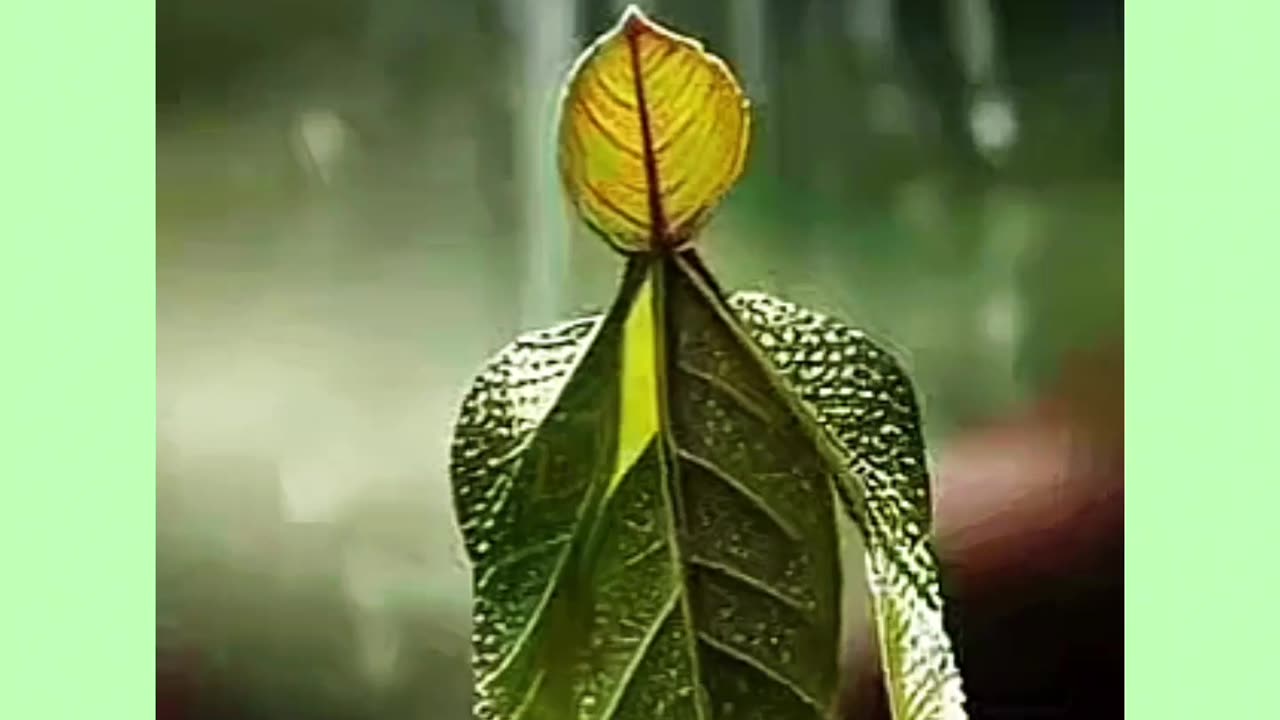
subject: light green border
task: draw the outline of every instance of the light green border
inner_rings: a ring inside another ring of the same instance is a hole
[[[4,556],[0,596],[0,719],[137,720],[154,716],[155,379],[154,170],[154,7],[145,3],[21,2],[5,4],[0,16],[0,162],[0,338],[0,411],[4,441],[0,447],[0,555]]]
[[[1280,719],[1280,608],[1273,583],[1280,575],[1276,529],[1280,527],[1280,419],[1280,96],[1279,4],[1271,2],[1209,4],[1147,1],[1126,7],[1126,441],[1127,445],[1126,622],[1127,718]]]
[[[5,666],[0,718],[146,718],[154,709],[154,7],[80,2],[6,6],[0,29],[4,201],[0,212],[0,325],[4,330],[4,450],[0,454],[0,541],[6,568],[0,624]],[[1212,5],[1147,1],[1126,6],[1127,609],[1127,718],[1279,718],[1277,609],[1266,580],[1277,577],[1274,553],[1280,482],[1274,458],[1279,445],[1280,289],[1280,156],[1277,146],[1280,5],[1267,2]]]

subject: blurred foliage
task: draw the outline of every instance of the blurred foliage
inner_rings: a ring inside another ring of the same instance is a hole
[[[186,703],[204,718],[464,718],[468,708],[468,587],[444,475],[452,411],[479,363],[531,321],[522,308],[533,298],[564,315],[602,307],[617,280],[617,259],[547,203],[559,193],[533,139],[553,121],[556,84],[580,46],[613,22],[618,4],[606,0],[158,1],[157,9],[159,564],[158,656],[163,688],[190,688]],[[924,395],[926,429],[937,448],[956,432],[1033,399],[1076,355],[1119,344],[1122,331],[1122,68],[1120,2],[986,2],[992,23],[964,25],[971,3],[862,0],[661,0],[646,4],[656,17],[702,38],[744,75],[755,105],[755,145],[742,183],[707,230],[705,256],[727,288],[768,290],[857,324],[903,350]],[[987,37],[972,27],[996,31],[989,55],[960,52]],[[569,248],[551,264],[536,262],[553,248]]]

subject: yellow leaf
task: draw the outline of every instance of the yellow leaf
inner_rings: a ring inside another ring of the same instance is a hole
[[[674,249],[688,242],[742,172],[749,139],[748,101],[728,67],[720,59],[705,52],[700,43],[657,25],[632,5],[623,14],[618,24],[583,53],[569,77],[561,107],[558,162],[568,197],[585,221],[613,245],[624,252],[651,252]]]

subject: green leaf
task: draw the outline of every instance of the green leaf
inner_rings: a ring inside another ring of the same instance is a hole
[[[840,498],[865,540],[867,571],[884,675],[894,717],[901,720],[966,718],[961,679],[945,628],[937,560],[932,544],[932,498],[918,408],[909,379],[889,353],[865,335],[830,318],[759,293],[739,293],[730,302],[739,318],[792,392],[837,445],[844,464],[836,476]]]
[[[490,364],[466,399],[456,435],[453,472],[458,513],[475,567],[477,715],[484,718],[827,718],[837,690],[840,590],[834,492],[805,423],[775,389],[776,379],[752,352],[718,296],[696,272],[692,256],[632,259],[616,304],[603,318],[580,321],[519,339]]]
[[[492,360],[467,396],[457,429],[453,473],[458,514],[475,568],[477,716],[484,718],[827,718],[838,685],[839,585],[833,487],[868,540],[868,568],[895,718],[963,718],[959,681],[942,623],[936,566],[928,540],[929,492],[917,411],[909,382],[888,354],[856,330],[765,295],[743,292],[724,302],[692,252],[661,260],[633,259],[611,312],[522,337]]]

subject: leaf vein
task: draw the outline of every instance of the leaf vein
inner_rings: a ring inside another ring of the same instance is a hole
[[[798,542],[802,540],[802,535],[789,521],[784,518],[759,495],[731,474],[713,462],[685,449],[678,449],[677,454],[681,460],[697,466],[724,483],[740,495],[749,501],[760,511],[780,530],[791,540]]]
[[[753,656],[709,635],[706,631],[698,630],[698,639],[705,646],[730,658],[750,667],[763,677],[772,682],[786,689],[803,702],[812,707],[825,716],[827,709],[794,682]]]
[[[510,648],[494,666],[485,677],[478,681],[479,687],[485,687],[491,684],[502,675],[522,650],[542,620],[560,582],[572,548],[572,544],[566,544],[552,572],[536,607],[515,641]]]
[[[615,129],[610,127],[599,115],[595,104],[590,102],[581,103],[582,114],[601,134],[610,144],[630,157],[638,160],[643,158],[640,151],[625,142],[622,138],[618,136]]]
[[[603,191],[592,183],[584,180],[583,185],[597,200],[601,204],[619,216],[619,218],[631,225],[635,230],[647,231],[647,225],[628,210],[621,207]]]
[[[723,396],[734,402],[737,406],[750,414],[756,419],[767,425],[773,424],[777,420],[768,413],[762,405],[752,398],[744,391],[740,390],[720,377],[693,367],[681,361],[676,365],[680,372],[703,383]]]
[[[481,577],[477,580],[476,587],[477,592],[485,589],[495,573],[503,568],[522,560],[549,550],[570,540],[572,535],[567,533],[556,536],[545,541],[526,546],[516,551],[494,559],[485,569]]]
[[[606,710],[600,717],[605,718],[612,718],[623,699],[635,676],[641,663],[648,653],[666,621],[674,611],[681,597],[682,592],[681,587],[677,584],[641,640],[618,682],[609,703],[605,706]]]
[[[763,580],[730,565],[696,556],[690,558],[691,563],[699,567],[732,579],[801,613],[808,612],[802,602]]]

